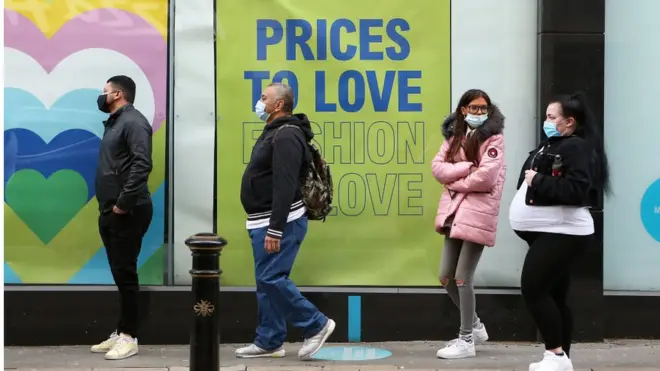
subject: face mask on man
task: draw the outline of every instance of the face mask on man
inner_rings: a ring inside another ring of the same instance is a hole
[[[114,93],[114,92],[110,93],[106,93],[99,95],[97,99],[97,103],[98,109],[102,112],[106,113],[110,113],[110,104],[114,102],[109,102],[107,101],[108,97],[108,95]]]
[[[488,115],[487,114],[481,115],[476,115],[468,114],[465,118],[466,123],[472,128],[476,128],[480,126],[488,119]]]
[[[545,133],[548,138],[559,136],[561,136],[561,134],[557,129],[557,124],[551,121],[545,121],[543,125],[543,129]]]
[[[265,122],[267,121],[270,115],[270,114],[265,111],[266,110],[266,106],[264,102],[260,100],[256,102],[255,108],[255,112],[256,114],[259,118],[260,119]]]

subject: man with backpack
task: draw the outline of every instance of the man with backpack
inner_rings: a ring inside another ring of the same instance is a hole
[[[287,332],[286,321],[303,330],[305,341],[297,355],[302,359],[309,359],[318,352],[335,328],[335,322],[328,318],[303,296],[289,277],[297,254],[307,232],[308,219],[324,219],[329,212],[332,195],[332,184],[329,174],[329,169],[316,149],[310,142],[314,135],[307,117],[303,114],[292,114],[294,99],[293,90],[285,84],[273,83],[265,89],[255,107],[256,115],[267,124],[254,145],[249,163],[243,175],[241,189],[241,202],[248,215],[246,225],[253,249],[258,307],[258,324],[254,344],[236,350],[235,355],[240,358],[281,357],[285,355],[284,343]]]

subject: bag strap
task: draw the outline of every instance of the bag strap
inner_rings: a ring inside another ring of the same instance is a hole
[[[290,124],[285,124],[277,128],[272,140],[274,142],[277,136],[280,132],[282,130],[285,128],[290,127],[296,128],[302,132],[302,130],[299,126]]]
[[[304,133],[302,129],[299,126],[290,124],[284,124],[276,129],[276,131],[272,138],[270,143],[274,144],[278,134],[285,128],[290,127],[296,128],[298,130],[302,133],[304,138]],[[314,157],[313,153],[311,153],[311,143],[306,141],[307,140],[303,139],[303,143],[307,144],[307,149],[304,149],[304,151],[308,151],[310,157],[309,161],[312,162]]]
[[[270,141],[274,146],[274,143],[277,137],[281,130],[288,127],[292,127],[298,130],[302,133],[303,133],[303,143],[304,143],[309,147],[311,146],[311,142],[306,140],[305,135],[303,131],[299,126],[290,124],[284,124],[276,129],[275,133],[271,139]]]

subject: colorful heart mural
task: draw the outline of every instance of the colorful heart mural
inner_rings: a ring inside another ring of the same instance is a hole
[[[154,168],[149,183],[154,203],[154,217],[143,243],[139,264],[142,284],[162,284],[164,262],[165,202],[165,133],[167,70],[167,0],[115,1],[110,9],[103,0],[86,0],[83,7],[70,7],[69,2],[41,0],[31,2],[28,10],[23,1],[9,0],[5,2],[5,114],[4,118],[5,160],[4,184],[5,188],[5,284],[109,284],[113,283],[104,249],[97,231],[98,206],[94,197],[94,175],[105,115],[96,109],[96,98],[108,77],[121,74],[131,76],[137,85],[135,106],[151,121],[154,130],[153,147]]]

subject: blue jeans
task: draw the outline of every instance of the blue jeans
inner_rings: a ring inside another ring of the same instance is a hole
[[[265,350],[273,350],[278,348],[284,343],[287,332],[286,321],[303,330],[305,338],[309,338],[320,332],[327,325],[328,318],[323,314],[301,294],[295,285],[289,278],[296,256],[307,232],[308,220],[305,216],[287,224],[283,232],[283,236],[280,242],[280,252],[270,254],[265,251],[264,244],[267,227],[252,230],[248,231],[253,249],[255,271],[259,321],[254,344]]]

